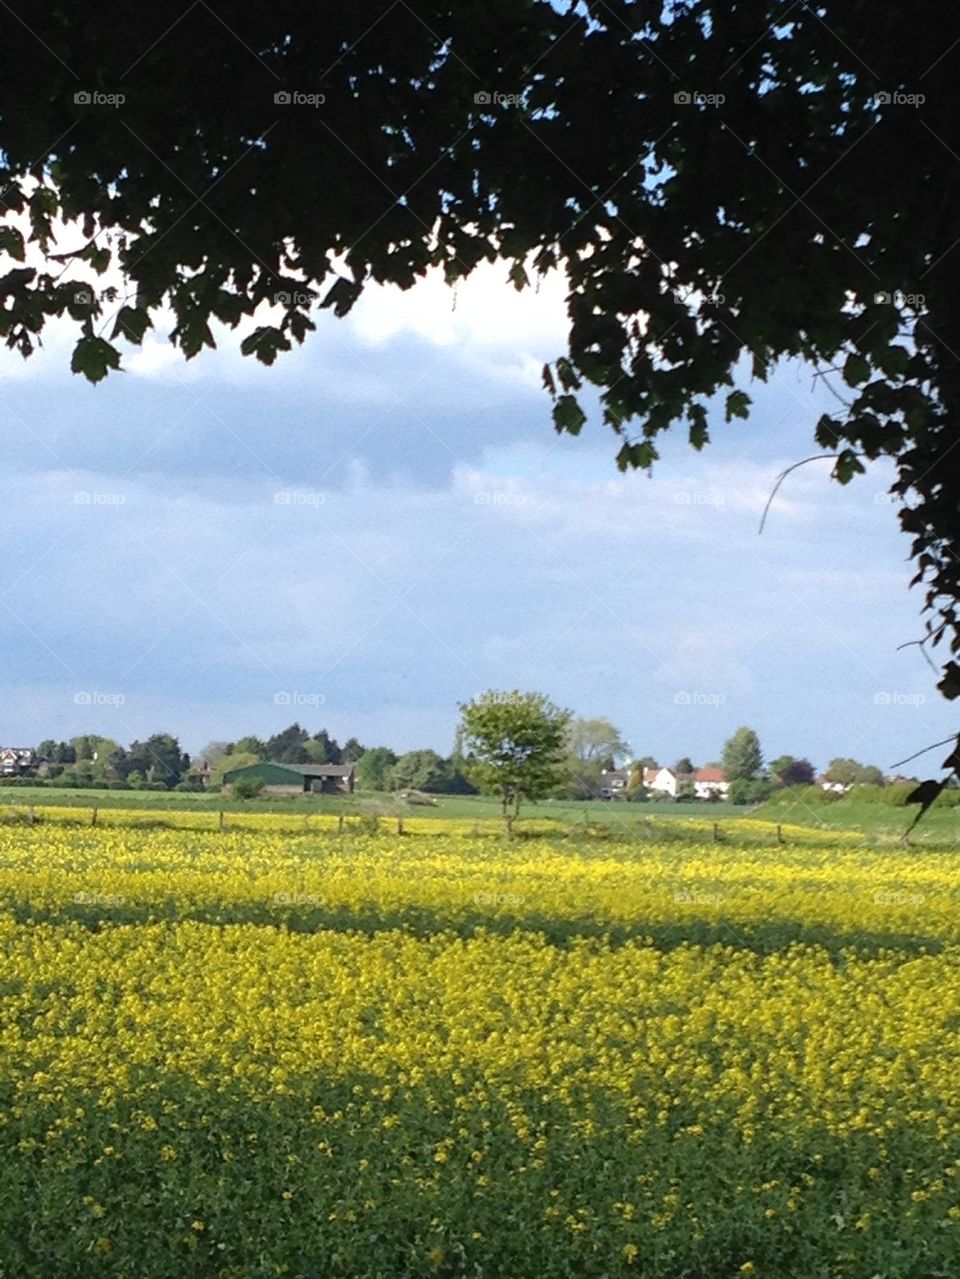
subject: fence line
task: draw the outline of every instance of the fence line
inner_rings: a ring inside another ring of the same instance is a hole
[[[454,836],[482,838],[503,836],[503,823],[499,817],[479,818],[418,817],[407,813],[322,813],[302,814],[229,812],[225,809],[185,810],[115,808],[21,805],[0,805],[0,825],[47,826],[54,830],[87,826],[101,830],[181,830],[196,833],[234,834],[339,835]],[[657,822],[646,817],[631,825],[584,821],[571,822],[556,818],[529,817],[517,820],[513,835],[522,838],[559,838],[570,841],[581,839],[630,844],[676,842],[710,844],[734,843],[747,845],[782,846],[803,842],[804,836],[822,842],[824,835],[844,845],[852,838],[864,838],[859,832],[826,831],[733,817],[726,821],[679,819]]]

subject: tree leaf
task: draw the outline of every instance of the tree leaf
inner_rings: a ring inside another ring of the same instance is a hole
[[[87,335],[80,339],[74,349],[71,361],[71,370],[75,373],[80,373],[93,383],[101,381],[111,369],[120,369],[120,352],[107,341],[99,337]]]
[[[116,322],[111,335],[113,338],[122,337],[139,346],[142,342],[146,329],[153,326],[148,312],[137,308],[124,306],[119,311]]]
[[[870,365],[866,358],[859,354],[853,353],[847,357],[843,370],[844,381],[850,386],[856,386],[867,381],[870,374]]]
[[[586,420],[586,416],[574,396],[565,394],[559,397],[553,407],[553,417],[555,428],[558,432],[564,432],[574,435],[578,435]]]
[[[0,229],[0,251],[19,261],[24,261],[25,253],[24,241],[21,232],[14,227],[3,225]]]
[[[735,390],[726,397],[725,416],[728,423],[735,418],[746,420],[749,416],[749,409],[752,402],[748,394],[741,390]]]

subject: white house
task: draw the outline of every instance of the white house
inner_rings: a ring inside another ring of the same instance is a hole
[[[841,794],[846,793],[851,787],[847,784],[828,780],[825,776],[822,775],[816,778],[816,783],[825,791]]]
[[[709,800],[715,797],[725,799],[728,793],[730,785],[722,768],[701,768],[694,773],[694,794],[697,799]]]
[[[692,793],[696,799],[707,800],[717,796],[725,798],[729,789],[729,783],[723,770],[716,768],[703,768],[689,774],[676,773],[673,769],[658,766],[644,770],[643,785],[650,791],[676,799],[679,795]]]
[[[676,798],[683,788],[683,783],[689,779],[669,768],[658,766],[644,769],[643,778],[643,785],[649,790],[655,793]]]

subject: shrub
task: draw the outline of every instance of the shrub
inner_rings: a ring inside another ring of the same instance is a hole
[[[235,797],[242,799],[253,799],[259,796],[263,788],[264,783],[262,779],[256,778],[242,778],[233,783],[233,793]]]
[[[743,805],[760,803],[770,798],[773,792],[773,785],[768,779],[737,779],[731,783],[728,794],[729,801],[735,805]]]
[[[825,791],[819,786],[812,786],[794,786],[776,789],[767,802],[767,808],[792,808],[798,805],[802,805],[806,807],[836,803],[844,797],[837,792]]]

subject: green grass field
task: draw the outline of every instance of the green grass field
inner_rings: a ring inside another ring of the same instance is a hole
[[[311,795],[292,797],[261,797],[250,801],[214,794],[136,790],[111,790],[0,786],[0,805],[124,808],[216,812],[304,812],[357,814],[366,812],[409,813],[426,818],[486,819],[500,816],[499,800],[488,796],[438,795],[436,805],[407,805],[389,793],[357,792],[353,796]],[[644,804],[597,800],[584,802],[550,800],[523,806],[523,815],[571,822],[588,821],[634,829],[654,817],[685,818],[744,814],[747,810],[724,804],[678,803],[655,801]]]
[[[780,822],[825,830],[861,831],[868,842],[884,845],[897,842],[916,814],[916,809],[862,799],[854,794],[833,802],[810,803],[801,792],[781,792],[768,804],[746,808],[723,803],[677,803],[662,800],[633,804],[620,801],[582,801],[550,800],[523,806],[524,819],[547,819],[573,827],[600,827],[628,839],[649,834],[651,824],[714,820],[721,826],[730,819],[754,816],[766,822]],[[313,795],[242,800],[217,794],[133,790],[129,791],[0,786],[0,808],[49,807],[92,808],[236,814],[240,813],[343,814],[348,817],[366,814],[415,816],[426,819],[484,821],[500,817],[499,803],[494,797],[441,795],[436,805],[408,805],[388,793],[358,792],[351,796]],[[951,806],[944,796],[925,816],[910,839],[917,846],[960,847],[960,806]]]

